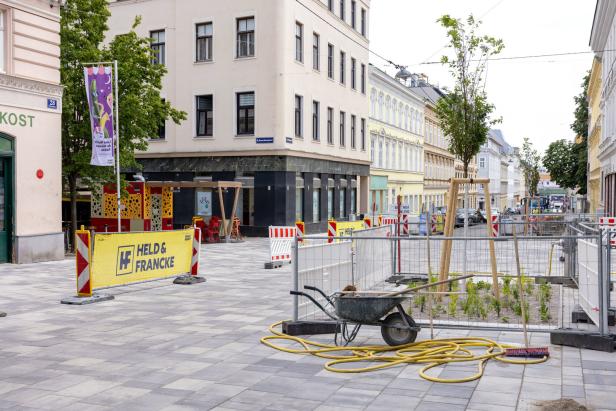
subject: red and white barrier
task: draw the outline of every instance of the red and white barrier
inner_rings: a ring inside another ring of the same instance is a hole
[[[305,229],[305,223],[301,221],[297,221],[296,224],[296,234],[298,242],[301,243],[304,241]]]
[[[600,229],[605,230],[612,231],[612,232],[616,231],[616,217],[600,217],[599,220]],[[616,248],[616,239],[612,239],[610,234],[610,244],[612,248]]]
[[[192,251],[191,266],[191,276],[197,276],[199,267],[200,259],[200,255],[201,233],[201,229],[195,226],[194,231],[194,235]]]
[[[367,217],[365,217],[364,220],[364,228],[367,229],[371,228],[372,226],[372,222],[371,218]]]
[[[431,233],[436,233],[437,231],[437,227],[438,219],[437,215],[431,215]]]
[[[409,215],[407,214],[403,214],[401,215],[402,223],[402,235],[407,236],[409,235]]]
[[[269,229],[270,251],[270,262],[291,261],[292,256],[291,250],[292,244],[296,236],[296,227],[274,226],[270,226]]]
[[[386,217],[382,217],[382,224],[380,225],[396,225],[398,222],[398,218],[396,217],[390,217],[384,216]]]
[[[328,243],[332,243],[334,241],[334,237],[336,237],[337,231],[337,225],[336,221],[332,220],[328,221],[328,234],[327,232],[328,239]]]
[[[76,231],[75,236],[77,287],[77,292],[78,296],[83,297],[87,296],[88,297],[92,296],[92,290],[90,278],[91,246],[90,247],[91,241],[90,232],[86,230],[80,230]]]
[[[491,218],[491,225],[492,233],[493,237],[498,237],[499,235],[499,216],[497,215],[492,215]]]

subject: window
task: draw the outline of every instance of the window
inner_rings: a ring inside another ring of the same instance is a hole
[[[365,94],[366,92],[366,68],[365,64],[361,64],[361,93]]]
[[[304,221],[303,205],[304,201],[304,188],[302,187],[297,187],[296,190],[296,221]]]
[[[333,219],[334,215],[334,188],[328,188],[328,199],[327,197],[328,204],[327,215],[329,220]]]
[[[164,140],[166,137],[166,128],[165,119],[162,119],[162,120],[158,127],[158,131],[157,136],[153,137],[152,139]],[[165,99],[161,99],[162,104],[164,105],[165,103]]]
[[[5,53],[4,49],[5,45],[5,25],[4,20],[5,12],[2,10],[0,10],[0,73],[5,72]]]
[[[295,37],[295,59],[299,62],[303,62],[303,26],[300,22],[296,22]]]
[[[330,44],[328,44],[328,77],[331,79],[335,78],[334,77],[334,46]]]
[[[354,30],[356,27],[356,2],[357,1],[353,0],[351,2],[351,25]]]
[[[376,166],[375,161],[375,149],[376,139],[373,135],[371,138],[371,149],[370,154],[371,162],[373,166]],[[363,124],[363,120],[365,119],[362,119],[362,126]]]
[[[319,222],[320,220],[321,198],[321,189],[319,188],[314,187],[313,192],[313,222]]]
[[[345,122],[346,116],[345,112],[341,111],[340,114],[340,129],[339,142],[341,147],[345,147]]]
[[[151,48],[154,54],[152,62],[154,64],[158,64],[165,65],[165,30],[158,30],[150,32],[151,44]]]
[[[294,114],[295,136],[298,137],[302,137],[303,133],[302,117],[303,107],[303,97],[295,94],[295,107]]]
[[[365,38],[366,34],[366,10],[362,8],[361,11],[361,33]]]
[[[340,11],[340,19],[344,21],[345,19],[345,1],[347,0],[340,0],[340,5],[339,3],[340,8],[339,13]]]
[[[344,85],[345,83],[345,73],[346,67],[345,69],[346,61],[346,53],[342,51],[340,53],[340,83]]]
[[[363,117],[360,121],[361,124],[360,127],[361,150],[364,151],[366,150],[366,121]],[[373,148],[372,151],[374,150]]]
[[[255,115],[254,111],[255,107],[255,97],[254,92],[245,92],[241,93],[237,93],[237,135],[254,135],[254,127]]]
[[[312,138],[315,142],[320,140],[320,105],[318,101],[313,101],[312,127]]]
[[[207,61],[211,61],[213,57],[213,23],[206,23],[202,24],[196,24],[196,61],[199,62]]]
[[[253,16],[248,18],[237,19],[237,58],[250,57],[255,56],[255,20]]]
[[[213,136],[213,95],[204,95],[202,96],[196,96],[196,133],[197,137],[208,136]]]
[[[480,168],[485,168],[485,158],[481,157],[479,163]]]
[[[351,148],[354,149],[356,148],[356,117],[355,115],[351,115]]]
[[[317,33],[313,33],[313,69],[319,71],[320,69],[320,37]]]
[[[334,10],[334,0],[328,0],[328,7],[329,11],[333,12]]]
[[[346,188],[341,188],[339,191],[339,218],[343,219],[345,217],[346,213]]]
[[[351,87],[354,91],[356,88],[356,60],[355,58],[351,58]]]
[[[328,106],[327,113],[327,140],[328,144],[332,144],[333,146],[333,108],[329,107]]]

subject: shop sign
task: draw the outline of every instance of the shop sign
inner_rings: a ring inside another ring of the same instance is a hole
[[[12,112],[4,111],[0,111],[0,125],[8,125],[20,127],[33,127],[33,121],[35,117],[34,115],[19,114]]]
[[[197,215],[204,216],[212,216],[212,191],[197,191]]]

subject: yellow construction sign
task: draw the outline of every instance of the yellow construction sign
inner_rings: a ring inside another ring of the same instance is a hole
[[[94,289],[127,284],[178,275],[191,272],[191,264],[194,229],[184,229],[186,230],[131,233],[97,233],[92,258],[92,288]]]
[[[365,229],[363,221],[352,221],[348,222],[337,222],[336,231],[336,236],[340,237],[341,236],[348,236],[352,235],[352,232],[361,230]]]

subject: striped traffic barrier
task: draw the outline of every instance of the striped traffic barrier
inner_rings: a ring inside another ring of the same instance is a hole
[[[90,248],[91,241],[90,232],[83,227],[75,232],[76,268],[77,290],[77,295],[81,297],[92,297],[92,290],[90,276],[91,246]]]
[[[292,258],[292,244],[296,237],[297,233],[296,227],[280,226],[270,226],[269,229],[270,255],[270,261],[265,263],[265,269],[271,269],[281,267],[283,263],[290,263]]]
[[[377,221],[377,226],[381,226],[382,224],[383,216],[381,215],[379,215]]]
[[[497,215],[492,215],[491,218],[491,225],[492,233],[493,237],[498,237],[499,235],[499,216]]]
[[[298,243],[302,243],[304,241],[305,227],[305,223],[301,221],[297,221],[296,224],[296,234]]]
[[[368,229],[372,228],[372,222],[371,218],[367,217],[365,217],[364,220],[364,228],[366,229]]]
[[[437,215],[431,215],[431,233],[436,233],[437,231],[437,224],[438,220]]]
[[[201,233],[201,229],[195,226],[194,231],[194,235],[192,252],[191,267],[191,276],[197,276],[199,267],[200,259],[200,253]]]
[[[401,215],[402,219],[402,235],[407,236],[409,235],[409,215],[407,214],[403,214]]]
[[[328,239],[328,243],[333,243],[334,239],[335,236],[336,238],[337,228],[337,224],[335,220],[329,220],[328,223],[328,234],[327,232]]]
[[[612,233],[616,231],[616,218],[614,217],[600,217],[599,220],[599,224],[601,229],[604,230],[611,232],[610,234],[609,236],[611,248],[616,248],[616,239],[612,239],[613,234],[611,234]]]

